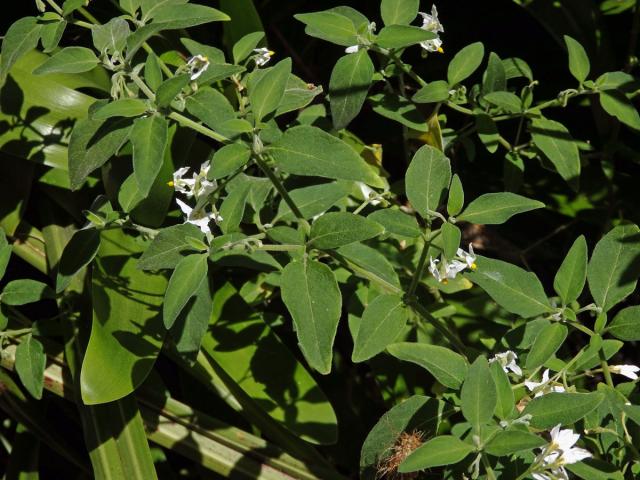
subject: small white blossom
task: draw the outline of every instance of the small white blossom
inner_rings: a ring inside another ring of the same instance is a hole
[[[380,199],[374,198],[378,195],[376,191],[371,188],[363,182],[356,182],[365,200],[373,199],[368,202],[372,205],[375,206],[380,204]]]
[[[193,196],[193,188],[196,180],[190,179],[186,179],[182,177],[188,172],[189,168],[187,167],[183,167],[176,170],[173,174],[173,181],[169,183],[174,187],[177,192],[185,194],[188,196]]]
[[[352,53],[357,53],[359,50],[359,45],[353,45],[346,48],[345,49],[345,53],[351,54]]]
[[[439,269],[437,265],[440,261],[439,259],[433,259],[433,257],[430,257],[430,264],[428,268],[430,272],[433,276],[438,282],[442,282],[445,277],[442,276]]]
[[[615,365],[609,367],[610,371],[614,373],[622,375],[632,380],[636,380],[639,378],[637,372],[640,371],[640,367],[633,365]]]
[[[275,52],[268,49],[264,47],[260,48],[257,48],[252,51],[256,53],[253,58],[257,66],[261,67],[268,63]]]
[[[574,446],[580,438],[579,434],[575,433],[570,429],[560,430],[560,424],[551,429],[551,442],[542,451],[537,457],[537,461],[540,465],[542,470],[531,475],[537,480],[568,479],[568,475],[563,465],[573,464],[593,456],[587,450]]]
[[[445,31],[438,18],[438,12],[435,4],[433,4],[430,15],[423,12],[417,12],[422,16],[423,20],[422,29],[438,34]],[[426,51],[443,53],[442,45],[443,43],[439,36],[434,39],[421,42],[420,44]]]
[[[456,256],[460,261],[464,262],[469,269],[474,270],[477,268],[476,261],[476,256],[473,249],[473,246],[470,242],[469,247],[469,252],[465,252],[462,248],[457,248]]]
[[[552,392],[561,393],[565,393],[565,388],[561,386],[557,385],[548,385],[549,381],[549,369],[544,369],[542,376],[542,382],[525,381],[525,386],[530,392],[535,392],[534,397],[538,397],[544,394]]]
[[[192,224],[198,226],[203,233],[211,233],[209,225],[210,221],[213,220],[218,223],[224,219],[216,212],[206,212],[204,206],[196,206],[196,208],[192,208],[179,199],[175,199],[178,205],[187,218],[187,222]]]
[[[208,69],[210,63],[208,57],[201,55],[195,55],[189,59],[187,63],[188,71],[191,75],[190,78],[192,81],[195,80],[203,73]]]
[[[497,354],[489,360],[489,364],[496,361],[501,365],[506,374],[510,371],[519,376],[521,376],[522,372],[521,368],[517,365],[517,361],[518,357],[516,353],[508,349],[507,351]]]
[[[210,162],[206,161],[201,166],[199,172],[193,174],[192,179],[183,178],[190,168],[184,166],[173,173],[173,182],[170,182],[177,192],[185,194],[188,198],[195,197],[199,199],[207,196],[217,188],[217,182],[208,180],[207,176],[210,168]]]

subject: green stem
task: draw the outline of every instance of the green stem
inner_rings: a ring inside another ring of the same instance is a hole
[[[100,23],[86,8],[82,7],[79,7],[77,11],[87,20],[91,23],[95,25],[100,25]]]
[[[483,454],[481,457],[487,476],[488,480],[494,480],[496,479],[495,474],[486,456]]]
[[[424,242],[416,270],[413,277],[410,285],[407,291],[407,297],[410,298],[414,296],[416,290],[420,280],[422,278],[423,272],[431,242],[430,235],[431,231],[429,228],[425,231]]]
[[[464,114],[473,116],[474,112],[468,108],[462,107],[452,102],[448,101],[444,103],[447,107]]]
[[[290,244],[273,244],[269,245],[262,245],[255,248],[255,250],[262,251],[279,251],[283,252],[284,251],[288,252],[292,251],[296,251],[304,249],[304,245]]]
[[[177,112],[172,112],[167,116],[172,119],[181,125],[185,127],[190,128],[208,137],[221,143],[229,143],[230,141],[228,138],[200,124]]]
[[[613,380],[612,379],[611,374],[604,350],[601,348],[599,352],[600,361],[602,370],[606,383],[609,387],[614,388]]]

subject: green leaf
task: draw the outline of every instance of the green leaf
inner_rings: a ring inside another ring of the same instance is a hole
[[[259,31],[257,32],[253,32],[245,35],[235,43],[232,49],[232,54],[234,63],[238,64],[247,58],[264,38],[266,33]]]
[[[190,237],[203,241],[204,235],[199,228],[192,224],[184,223],[186,224],[176,225],[161,229],[158,234],[144,252],[137,263],[137,268],[145,270],[174,269],[186,254],[194,251],[193,247],[186,239]]]
[[[490,153],[495,153],[499,146],[499,141],[500,135],[496,124],[488,114],[480,113],[475,116],[476,128],[478,136],[485,147]]]
[[[305,358],[311,367],[323,374],[328,374],[331,370],[332,353],[333,345],[341,312],[342,298],[334,274],[328,266],[313,260],[306,259],[289,263],[282,272],[281,283],[282,298],[293,319],[301,350]]]
[[[305,219],[309,219],[326,211],[342,199],[348,195],[349,191],[345,184],[340,182],[328,182],[330,183],[319,184],[292,190],[288,192],[291,198],[302,214]],[[286,202],[282,200],[279,205],[276,216],[273,223],[279,220],[287,222],[295,220],[295,216]]]
[[[86,228],[75,232],[64,249],[59,262],[56,280],[56,292],[59,293],[66,289],[75,275],[92,261],[97,253],[100,245],[100,232],[94,228]]]
[[[500,457],[510,455],[525,450],[530,450],[544,446],[548,442],[541,437],[525,431],[515,430],[499,431],[489,442],[485,447],[485,451],[491,455]]]
[[[128,13],[132,15],[134,15],[139,8],[140,8],[140,0],[119,0],[119,4],[122,9]]]
[[[314,248],[323,249],[328,249],[337,248],[351,243],[363,241],[374,237],[381,234],[384,230],[382,226],[364,217],[346,212],[329,212],[319,217],[312,225],[308,244]]]
[[[632,102],[627,97],[625,94],[617,90],[600,91],[599,97],[602,108],[610,115],[616,118],[624,124],[636,130],[640,130],[640,115]]]
[[[496,407],[494,412],[497,417],[501,419],[506,419],[510,417],[515,407],[515,399],[513,390],[508,376],[499,362],[494,361],[490,363],[489,367],[491,372],[496,389],[497,396],[496,399]]]
[[[441,230],[443,249],[445,258],[450,259],[454,258],[458,248],[460,247],[461,236],[461,231],[457,226],[452,224],[448,222],[444,222],[440,230]]]
[[[595,246],[588,266],[587,277],[590,291],[596,304],[606,312],[634,291],[640,274],[640,263],[638,259],[640,252],[640,242],[638,241],[640,230],[637,225],[629,224],[615,227],[602,238]]]
[[[100,52],[112,55],[117,52],[125,52],[127,38],[132,34],[128,23],[124,18],[119,17],[111,19],[107,24],[93,26],[91,30],[93,42],[96,49]]]
[[[413,95],[412,100],[417,103],[428,103],[443,102],[448,100],[450,87],[448,83],[443,80],[431,82],[421,88]]]
[[[162,345],[165,332],[160,309],[167,282],[164,276],[148,274],[136,269],[136,259],[132,256],[141,250],[134,238],[127,236],[120,230],[102,231],[102,242],[92,270],[92,296],[93,318],[90,336],[80,375],[80,386],[83,403],[90,405],[111,402],[129,395],[145,380],[153,365]]]
[[[463,357],[457,353],[447,348],[430,344],[405,342],[392,344],[387,347],[388,352],[396,358],[416,364],[424,368],[434,376],[436,380],[446,387],[454,389],[459,389],[467,374],[468,366]]]
[[[91,49],[83,47],[66,47],[54,55],[33,71],[33,75],[42,75],[56,73],[80,73],[90,71],[98,65],[99,60]]]
[[[220,207],[220,214],[223,219],[220,223],[220,227],[224,234],[238,231],[243,217],[251,185],[250,183],[243,183],[232,190],[222,203]]]
[[[190,83],[190,76],[187,74],[180,74],[166,80],[159,86],[156,95],[155,102],[158,107],[163,108],[169,107],[178,94]]]
[[[147,84],[153,91],[157,91],[157,90],[163,81],[163,74],[160,66],[159,59],[154,53],[150,53],[147,57],[145,64],[144,71],[144,79]]]
[[[624,475],[617,467],[599,459],[590,458],[580,462],[568,465],[566,467],[571,473],[584,480],[624,480]],[[615,4],[620,4],[616,0]]]
[[[152,115],[147,117],[136,119],[134,123],[131,134],[131,141],[133,149],[133,164],[135,177],[139,192],[144,198],[148,195],[162,167],[163,162],[168,141],[168,122],[164,117],[157,115]]]
[[[63,14],[64,16],[68,16],[78,9],[84,6],[85,4],[85,0],[64,0],[63,7]]]
[[[386,283],[393,288],[397,289],[400,288],[400,282],[396,271],[394,267],[387,259],[384,254],[380,253],[377,249],[370,247],[362,243],[353,243],[337,249],[337,253],[348,260],[366,271],[367,278],[374,277],[382,283]]]
[[[502,91],[506,89],[506,76],[502,62],[499,56],[492,51],[489,56],[487,67],[483,77],[482,90],[483,94],[486,94],[490,92]]]
[[[331,116],[334,127],[337,131],[344,128],[358,115],[364,103],[374,74],[374,67],[368,53],[365,49],[360,49],[358,52],[341,57],[336,63],[332,71],[329,84]]]
[[[562,345],[568,334],[568,329],[565,325],[558,323],[553,323],[541,329],[535,340],[527,357],[526,364],[526,368],[530,370],[541,366],[554,355],[554,354]]]
[[[606,331],[617,338],[626,341],[635,341],[640,340],[640,306],[632,306],[623,309],[617,313],[613,320],[608,327]]]
[[[283,97],[277,110],[275,115],[277,116],[306,107],[317,96],[323,91],[322,87],[308,83],[295,75],[291,74],[289,76]]]
[[[527,318],[553,311],[541,283],[535,274],[524,270],[512,264],[498,260],[478,256],[476,261],[477,269],[466,274],[467,278],[478,285],[489,294],[491,298],[508,311]]]
[[[460,394],[462,414],[472,425],[476,433],[480,431],[480,426],[486,423],[492,418],[497,402],[497,394],[496,389],[488,363],[485,357],[480,356],[470,366],[464,381]]]
[[[501,91],[495,91],[484,95],[484,99],[508,113],[518,113],[522,111],[522,102],[520,98],[511,92]]]
[[[229,21],[230,17],[224,13],[216,9],[202,5],[192,4],[183,4],[181,5],[166,5],[159,8],[153,13],[153,24],[161,24],[162,29],[181,29],[218,21]]]
[[[621,349],[624,344],[620,340],[607,339],[603,340],[599,335],[593,335],[590,340],[589,345],[578,358],[575,364],[573,365],[572,370],[578,372],[593,368],[600,365],[600,352],[604,352],[604,356],[606,360],[610,359],[614,355]]]
[[[389,208],[373,211],[367,218],[380,224],[384,227],[385,233],[389,233],[394,235],[411,238],[417,238],[420,234],[420,230],[417,221],[414,217],[396,209]]]
[[[236,143],[224,146],[215,152],[212,158],[210,171],[208,175],[209,179],[220,179],[233,173],[244,166],[249,161],[251,154],[250,150],[244,143]]]
[[[530,130],[534,143],[544,154],[549,159],[563,179],[569,183],[572,188],[577,189],[581,168],[580,158],[577,145],[567,129],[561,123],[543,118],[533,120]]]
[[[582,84],[589,74],[590,68],[590,64],[589,59],[584,49],[581,44],[571,37],[567,35],[564,35],[564,39],[569,55],[569,69],[572,75],[577,79],[580,84]]]
[[[428,145],[423,145],[415,154],[408,168],[405,179],[407,197],[417,212],[424,218],[429,218],[433,215],[429,211],[436,211],[443,201],[451,179],[451,168],[449,160],[441,151]]]
[[[233,108],[225,96],[218,91],[211,88],[200,88],[196,94],[188,97],[186,101],[186,110],[200,120],[208,127],[224,135],[228,133],[224,126],[225,123],[236,118],[236,114]],[[232,131],[230,136],[234,136]]]
[[[576,422],[598,407],[604,399],[604,395],[600,393],[564,393],[552,392],[533,399],[526,407],[522,414],[525,415],[529,414],[533,416],[530,423],[532,427],[539,429],[549,429],[559,424],[564,425],[569,425]]]
[[[6,235],[4,229],[0,226],[0,280],[4,276],[9,261],[11,256],[12,251],[12,247],[7,241]]]
[[[343,46],[350,46],[358,43],[357,36],[357,30],[353,22],[345,15],[332,11],[322,11],[313,13],[297,14],[293,17],[306,25],[305,34],[328,41]]]
[[[223,51],[215,47],[201,43],[189,38],[181,38],[180,40],[191,56],[201,54],[207,57],[211,63],[209,67],[210,68],[214,65],[225,64],[225,55]]]
[[[434,467],[458,463],[462,460],[474,450],[473,446],[451,435],[441,435],[429,440],[415,450],[402,462],[398,468],[398,472],[403,473],[407,473]]]
[[[208,329],[213,307],[213,299],[214,293],[210,279],[206,278],[201,283],[174,323],[170,330],[170,334],[174,340],[177,352],[190,363],[196,362],[203,338]]]
[[[149,110],[149,107],[146,102],[140,99],[128,98],[123,98],[105,104],[97,108],[92,112],[91,117],[94,120],[104,120],[115,117],[126,117],[128,118],[141,116]]]
[[[254,74],[260,73],[256,80],[250,81],[248,86],[249,98],[256,122],[261,121],[264,117],[278,108],[284,95],[284,93],[291,70],[291,58],[286,58],[273,67],[265,69],[259,70]]]
[[[437,34],[433,32],[426,30],[416,26],[406,25],[389,25],[382,28],[375,40],[379,46],[390,49],[401,48],[417,44],[421,42],[437,38]]]
[[[429,131],[429,126],[425,117],[417,108],[414,103],[403,97],[392,93],[381,93],[370,96],[369,98],[374,112],[384,117],[395,121],[415,130],[423,132]]]
[[[484,54],[484,45],[480,42],[476,42],[465,47],[456,54],[449,64],[447,76],[449,85],[454,86],[472,75],[482,62]]]
[[[327,178],[361,181],[375,187],[380,187],[384,186],[383,182],[357,153],[340,139],[329,134],[316,127],[302,125],[288,129],[279,140],[271,145],[268,150],[273,155],[276,166],[284,172],[304,176],[316,176]]]
[[[556,292],[560,297],[564,305],[568,305],[577,299],[583,291],[586,279],[588,254],[585,237],[581,235],[577,238],[567,254],[556,274],[553,285]]]
[[[198,289],[202,283],[206,281],[208,269],[208,253],[203,254],[195,254],[184,257],[177,265],[170,279],[164,296],[163,309],[163,321],[166,328],[170,329],[178,316]]]
[[[462,209],[464,205],[464,192],[462,184],[460,179],[458,175],[454,173],[450,186],[448,199],[447,206],[447,212],[450,216],[454,216],[459,214]]]
[[[0,86],[3,85],[10,70],[17,60],[28,52],[36,48],[40,35],[42,25],[38,23],[36,17],[23,17],[12,24],[4,35],[0,55]]]
[[[22,383],[30,394],[35,398],[39,400],[42,396],[44,381],[44,371],[46,363],[46,356],[41,342],[29,335],[27,339],[19,343],[16,349],[15,356],[15,369]]]
[[[405,327],[408,315],[402,299],[396,295],[378,295],[365,309],[357,332],[354,339],[354,347],[352,355],[352,361],[358,363],[367,360],[381,352],[396,338]]]
[[[20,279],[11,281],[5,285],[0,296],[0,302],[6,305],[22,305],[36,302],[45,299],[50,299],[55,297],[55,293],[49,286],[42,282],[30,279]]]
[[[386,26],[395,24],[404,25],[411,23],[417,16],[419,7],[419,0],[382,0],[380,8],[382,18]]]
[[[42,25],[41,32],[41,42],[44,53],[50,53],[58,48],[59,43],[64,33],[68,23],[66,20],[51,12],[45,12],[41,18],[44,19],[49,14],[51,15],[50,20],[53,20]]]
[[[106,121],[87,119],[81,119],[76,122],[69,140],[69,169],[70,185],[73,191],[79,189],[85,181],[88,175],[108,161],[120,148],[128,138],[132,126],[128,119],[110,119]]]
[[[501,224],[505,222],[514,215],[545,207],[544,203],[534,200],[509,192],[500,192],[484,194],[472,201],[462,213],[458,216],[458,220],[481,224]]]

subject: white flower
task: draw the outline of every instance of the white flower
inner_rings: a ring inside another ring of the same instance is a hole
[[[436,6],[432,5],[431,15],[423,12],[417,12],[422,16],[423,20],[422,29],[435,33],[444,32],[444,29],[438,18],[438,14]],[[435,39],[423,41],[420,44],[424,49],[430,52],[436,52],[443,53],[442,42],[438,35]]]
[[[518,357],[516,353],[508,349],[507,351],[497,354],[489,360],[489,363],[496,361],[500,364],[505,372],[506,373],[510,371],[519,376],[521,376],[522,372],[521,368],[517,365],[517,361]]]
[[[174,187],[177,192],[185,194],[189,198],[193,197],[200,198],[208,196],[211,193],[217,188],[217,182],[208,180],[207,178],[210,167],[210,162],[207,161],[202,164],[198,173],[194,173],[191,179],[182,178],[188,171],[189,167],[183,167],[174,172],[173,177],[173,181],[169,184]]]
[[[375,206],[380,204],[380,199],[375,198],[378,196],[377,192],[372,189],[367,185],[363,182],[356,182],[365,200],[373,199],[369,201],[370,204]]]
[[[547,480],[568,479],[568,475],[563,465],[573,464],[593,456],[587,450],[574,446],[581,436],[570,429],[560,430],[561,425],[557,424],[551,431],[551,441],[541,452],[537,457],[536,461],[540,464],[540,470],[532,474],[533,478],[537,480]]]
[[[359,48],[359,45],[353,45],[346,48],[345,49],[345,53],[347,53],[349,54],[358,52]]]
[[[563,393],[565,392],[565,388],[561,386],[557,385],[553,386],[548,385],[549,381],[549,369],[544,369],[542,376],[542,382],[525,381],[525,386],[529,391],[533,392],[535,391],[534,397],[538,397],[544,394],[552,392]]]
[[[253,58],[257,66],[261,67],[268,63],[275,52],[263,47],[261,48],[257,48],[252,51],[256,53]]]
[[[223,220],[219,214],[214,212],[207,212],[203,206],[192,208],[179,199],[175,199],[178,205],[187,218],[187,222],[192,224],[198,226],[203,233],[211,233],[209,222],[212,220],[219,222]]]
[[[185,194],[188,196],[193,196],[193,188],[196,180],[190,179],[184,179],[183,176],[188,172],[189,168],[187,167],[183,167],[176,170],[173,174],[173,180],[170,184],[170,186],[173,186],[177,192]]]
[[[195,55],[189,59],[187,63],[188,71],[191,75],[190,78],[192,81],[195,80],[203,73],[208,69],[210,63],[208,57],[201,55]]]
[[[445,278],[441,275],[440,271],[437,265],[439,263],[439,259],[433,259],[433,257],[430,257],[430,264],[428,268],[430,272],[438,282],[442,282]]]
[[[465,263],[467,267],[474,271],[477,267],[476,263],[476,256],[473,249],[473,246],[470,242],[469,247],[469,252],[465,252],[462,248],[458,248],[456,253],[456,257],[461,261]]]
[[[430,258],[430,262],[429,271],[439,283],[447,284],[449,279],[453,279],[468,266],[464,263],[458,260],[452,260],[451,262],[447,262],[443,257],[442,260]]]
[[[634,365],[617,365],[613,366],[608,367],[612,373],[620,374],[632,380],[636,380],[639,378],[637,372],[640,371],[640,368]]]

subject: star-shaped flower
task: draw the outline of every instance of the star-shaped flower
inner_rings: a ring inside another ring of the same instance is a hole
[[[431,15],[423,12],[417,12],[422,16],[423,22],[421,28],[437,34],[445,31],[438,18],[438,12],[435,4],[432,6]],[[438,35],[435,39],[423,41],[420,44],[423,48],[429,52],[436,52],[443,53],[442,45],[443,43]]]
[[[522,372],[521,368],[517,365],[517,361],[518,357],[516,353],[508,349],[507,351],[497,354],[489,360],[489,364],[490,363],[497,361],[502,367],[506,374],[510,371],[519,376],[521,376]]]

